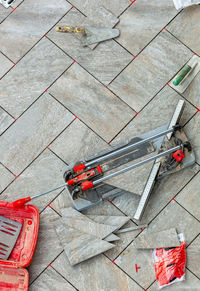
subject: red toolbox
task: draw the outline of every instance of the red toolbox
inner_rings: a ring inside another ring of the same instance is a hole
[[[28,286],[29,276],[28,271],[24,268],[30,265],[36,246],[39,228],[39,214],[38,210],[35,206],[31,205],[26,205],[20,208],[14,208],[13,203],[9,203],[4,201],[0,201],[0,215],[16,221],[22,223],[22,228],[16,243],[10,255],[8,260],[0,260],[0,291],[24,291],[28,290]]]

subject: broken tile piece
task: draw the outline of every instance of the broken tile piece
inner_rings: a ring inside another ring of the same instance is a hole
[[[96,223],[87,217],[76,210],[72,208],[66,208],[61,210],[62,216],[66,224],[71,227],[84,232],[90,234],[99,238],[102,239],[106,237],[110,234],[114,232],[118,227],[116,226],[111,226],[98,223]]]
[[[55,226],[56,232],[59,238],[71,265],[73,266],[88,259],[100,254],[114,247],[114,245],[107,242],[103,240],[98,239],[98,238],[87,233],[81,232],[81,231],[74,228],[69,227],[66,222],[66,219],[59,219],[55,224]]]
[[[112,93],[103,86],[79,65],[75,63],[57,80],[49,90],[50,93],[62,103],[72,112],[82,120],[98,134],[103,137],[106,141],[110,141],[135,115],[135,112],[132,110]]]
[[[1,91],[0,92],[0,104],[4,109],[15,117],[15,118],[22,114],[55,80],[57,78],[70,66],[73,61],[57,47],[50,41],[46,38],[44,38],[10,71],[8,72],[0,82]]]
[[[137,230],[144,228],[145,228],[149,225],[145,224],[143,225],[141,225],[133,227],[126,228],[120,229],[114,233],[118,234],[123,233],[124,233]]]
[[[120,238],[118,236],[114,234],[112,234],[108,235],[108,236],[104,238],[104,241],[111,242],[120,240]]]
[[[43,36],[71,7],[71,6],[67,1],[63,0],[43,0],[41,5],[41,0],[26,0],[16,9],[15,13],[13,13],[1,24],[0,33],[0,44],[2,52],[15,62],[16,62]]]
[[[180,245],[175,227],[170,229],[165,230],[158,232],[149,232],[147,231],[144,235],[143,233],[136,238],[135,243],[136,248],[141,249],[151,249],[158,248],[173,247],[180,246]]]
[[[118,230],[119,229],[130,220],[130,217],[124,216],[113,216],[97,215],[88,215],[89,218],[98,223],[101,223],[107,225],[118,226]]]
[[[8,168],[17,175],[35,159],[52,141],[75,117],[59,103],[48,94],[44,93],[10,128],[1,136],[0,149],[0,161]]]

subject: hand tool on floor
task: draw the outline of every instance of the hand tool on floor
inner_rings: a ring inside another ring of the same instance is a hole
[[[9,257],[14,247],[20,233],[22,226],[22,224],[18,222],[7,218],[3,216],[0,216],[0,259],[5,260],[7,260]]]
[[[9,8],[11,5],[15,0],[0,0],[0,4],[2,4],[5,8]]]
[[[169,84],[172,87],[177,91],[180,93],[182,93],[186,90],[189,85],[193,80],[200,70],[200,57],[199,57],[195,55],[189,61],[178,73]]]
[[[145,187],[137,210],[134,218],[140,220],[156,180],[185,168],[195,163],[195,157],[191,146],[182,128],[178,125],[184,106],[184,101],[180,100],[172,117],[170,123],[137,137],[133,138],[129,141],[123,144],[113,147],[109,150],[97,154],[84,160],[75,163],[66,167],[64,174],[64,178],[65,184],[61,185],[46,192],[34,196],[21,199],[13,202],[13,207],[20,207],[31,200],[47,194],[57,189],[66,187],[69,195],[76,209],[80,211],[87,208],[95,205],[106,199],[110,199],[126,193],[123,189],[123,183],[119,189],[104,183],[119,175],[134,169],[151,161],[155,161],[153,168]],[[151,154],[157,150],[157,154],[135,163],[132,162],[144,156]],[[127,180],[124,180],[125,185]]]
[[[83,46],[87,46],[96,43],[111,39],[118,37],[119,35],[120,34],[118,29],[115,29],[103,27],[80,27],[62,26],[57,26],[55,31],[67,33],[72,33],[79,34],[82,36],[81,39]]]

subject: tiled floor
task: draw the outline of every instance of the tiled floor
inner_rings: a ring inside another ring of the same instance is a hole
[[[180,12],[175,11],[172,0],[121,0],[108,1],[104,0],[69,0],[17,0],[10,9],[5,9],[0,5],[0,191],[0,200],[12,201],[29,195],[33,195],[52,187],[63,183],[62,172],[65,165],[107,148],[114,144],[161,126],[168,122],[179,99],[184,99],[186,103],[181,122],[194,148],[197,160],[195,165],[157,182],[141,223],[149,223],[149,230],[156,231],[174,227],[185,235],[187,246],[187,262],[186,281],[164,289],[171,291],[200,291],[200,149],[200,73],[181,96],[167,84],[192,56],[200,53],[200,6],[195,6]],[[38,242],[34,257],[30,268],[30,290],[35,291],[61,290],[100,291],[151,291],[158,290],[153,267],[151,251],[141,251],[136,249],[134,241],[140,234],[140,230],[119,234],[120,240],[116,242],[116,247],[99,256],[73,267],[69,263],[54,231],[52,220],[58,218],[61,208],[72,206],[65,190],[57,191],[33,202],[40,211],[40,228]],[[119,38],[98,44],[95,49],[82,47],[78,37],[70,34],[60,34],[55,31],[56,24],[78,26],[84,23],[119,27],[121,33]],[[139,195],[127,193],[111,202],[105,202],[83,213],[92,215],[127,215],[133,218],[139,199]],[[146,167],[134,173],[133,185],[136,184],[134,193],[139,194],[147,179],[150,168]],[[132,218],[126,226],[134,226],[136,222]],[[135,264],[142,267],[136,272]]]

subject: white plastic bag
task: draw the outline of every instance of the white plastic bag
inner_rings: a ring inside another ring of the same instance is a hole
[[[189,6],[195,5],[196,4],[200,4],[200,0],[173,0],[175,6],[177,10],[180,10]]]

